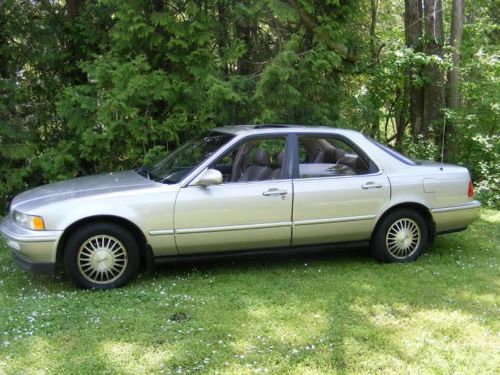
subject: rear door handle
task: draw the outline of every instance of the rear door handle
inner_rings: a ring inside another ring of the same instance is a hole
[[[360,187],[363,189],[375,189],[382,188],[383,186],[382,184],[378,184],[374,182],[368,182]]]
[[[265,196],[283,196],[288,194],[289,193],[285,190],[281,190],[273,188],[271,189],[269,189],[269,190],[262,193]]]

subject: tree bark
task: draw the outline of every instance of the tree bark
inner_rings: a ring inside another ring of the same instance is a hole
[[[80,14],[81,10],[84,6],[85,0],[67,0],[66,3],[67,10],[67,14],[69,19],[72,20],[76,19]]]
[[[217,1],[216,5],[217,13],[217,17],[216,40],[218,48],[218,52],[219,56],[224,56],[226,52],[228,41],[229,36],[228,17],[228,10],[225,1]],[[228,74],[228,69],[227,64],[224,64],[224,73],[226,77]]]
[[[424,114],[424,94],[423,87],[415,82],[414,75],[421,75],[422,71],[417,67],[413,66],[408,70],[409,80],[407,90],[409,94],[410,116],[410,121],[412,129],[412,134],[415,141],[419,135],[427,136],[427,129],[424,125],[423,112]],[[405,15],[404,19],[405,27],[405,38],[407,47],[411,48],[416,52],[422,52],[423,21],[422,18],[423,12],[421,0],[405,0]]]
[[[378,0],[371,0],[371,13],[370,36],[370,40],[371,62],[372,64],[376,63],[378,54],[377,52],[376,39],[376,30],[378,14]]]
[[[444,79],[438,62],[431,62],[427,65],[424,89],[424,125],[427,129],[431,128],[434,130],[435,138],[438,144],[441,139],[442,129],[444,117],[443,115],[444,99]],[[433,56],[441,60],[443,56],[443,32],[442,9],[442,0],[424,0],[424,18],[425,22],[424,35],[425,40],[424,49],[425,53],[429,56]]]
[[[66,49],[68,53],[68,59],[67,63],[72,67],[68,71],[68,75],[71,76],[74,83],[79,84],[87,82],[87,76],[78,65],[78,62],[83,59],[84,54],[82,50],[82,46],[78,43],[77,32],[71,27],[83,11],[85,4],[85,0],[66,0],[66,15],[67,19],[65,22],[65,29]],[[49,10],[52,6],[50,1],[46,2]]]
[[[459,78],[460,48],[462,37],[464,14],[464,0],[453,0],[452,3],[451,26],[450,35],[450,42],[452,62],[452,67],[448,72],[448,81],[447,104],[448,108],[455,109],[460,108]]]
[[[462,36],[464,17],[464,0],[452,0],[452,7],[450,31],[450,40],[449,44],[451,48],[452,67],[447,71],[447,88],[446,103],[447,107],[453,110],[457,110],[460,106],[459,75],[460,51],[460,47]],[[456,154],[457,143],[451,141],[454,133],[454,126],[453,121],[449,121],[446,126],[444,136],[443,158],[449,161],[452,156]]]

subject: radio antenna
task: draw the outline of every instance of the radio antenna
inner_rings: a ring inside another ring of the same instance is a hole
[[[441,165],[441,170],[443,170],[444,158],[445,139],[446,131],[446,115],[444,116],[443,125],[442,139],[441,150],[441,161],[440,159]]]
[[[445,139],[446,131],[446,117],[447,117],[446,113],[443,113],[443,128],[442,132],[441,149],[441,158],[440,162],[441,164],[440,169],[443,170],[444,158]],[[441,87],[442,101],[444,107],[445,100],[444,87],[444,83]]]

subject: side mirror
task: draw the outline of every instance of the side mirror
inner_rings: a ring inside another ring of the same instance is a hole
[[[212,185],[217,185],[222,184],[223,180],[223,176],[222,176],[221,172],[215,169],[208,169],[204,171],[196,182],[196,185],[206,187]]]

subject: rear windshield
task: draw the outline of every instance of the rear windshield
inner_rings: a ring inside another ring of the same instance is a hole
[[[391,148],[387,146],[381,144],[374,140],[369,137],[366,136],[367,139],[384,151],[393,157],[407,165],[416,166],[417,164],[416,162],[410,159]]]

